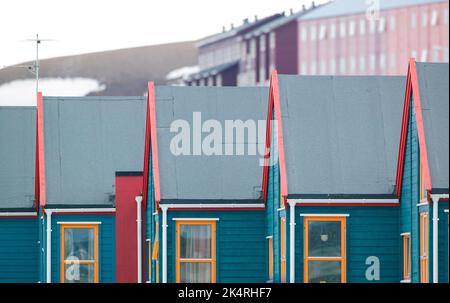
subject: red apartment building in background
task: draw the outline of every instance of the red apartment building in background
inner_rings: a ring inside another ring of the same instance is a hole
[[[172,83],[203,86],[244,86],[267,85],[270,73],[275,68],[282,74],[323,75],[405,75],[409,58],[425,62],[449,62],[449,3],[445,0],[335,0],[318,6],[313,4],[308,8],[303,7],[298,13],[277,14],[270,17],[252,22],[245,20],[242,25],[201,40],[197,44],[199,56],[197,72],[185,76],[180,79],[173,79]]]
[[[348,75],[405,75],[409,58],[414,56],[418,61],[439,62],[449,62],[449,44],[448,1],[436,0],[372,0],[372,5],[367,5],[365,0],[337,0],[297,19],[300,36],[297,42],[299,52],[298,73],[308,75],[325,75],[329,74]]]

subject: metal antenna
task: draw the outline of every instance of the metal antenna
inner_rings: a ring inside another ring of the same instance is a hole
[[[36,57],[34,66],[29,70],[35,75],[36,81],[36,97],[39,91],[39,71],[40,67],[39,62],[39,44],[42,42],[47,41],[45,42],[52,41],[56,41],[52,39],[41,39],[39,38],[39,34],[36,34],[36,38],[34,39],[29,39],[23,40],[21,41],[30,42],[35,42],[36,44]]]

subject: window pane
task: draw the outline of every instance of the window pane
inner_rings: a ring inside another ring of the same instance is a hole
[[[211,283],[211,263],[188,263],[182,262],[180,265],[180,283]]]
[[[94,264],[80,264],[77,263],[73,264],[65,264],[64,267],[65,272],[64,277],[64,282],[67,283],[94,283]]]
[[[211,225],[180,225],[180,258],[185,259],[211,259]]]
[[[65,249],[64,247],[65,256],[65,260],[94,260],[94,228],[65,228],[64,231],[64,241]]]
[[[308,274],[310,283],[341,283],[341,262],[337,261],[309,261]]]
[[[327,222],[323,221],[309,221],[308,232],[308,255],[315,257],[341,257],[341,222],[337,221],[331,221]]]

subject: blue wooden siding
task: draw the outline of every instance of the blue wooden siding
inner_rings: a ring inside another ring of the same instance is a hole
[[[299,214],[348,214],[347,221],[347,232],[346,236],[347,244],[347,282],[352,283],[397,283],[401,280],[400,273],[401,271],[398,257],[400,253],[401,245],[399,238],[398,221],[399,207],[296,207],[296,282],[303,282],[303,251],[304,245],[303,238],[304,218]],[[368,281],[366,278],[366,270],[368,267],[366,260],[369,256],[374,256],[380,259],[380,281]]]
[[[280,178],[278,157],[277,138],[276,128],[272,125],[271,147],[270,154],[268,182],[266,208],[266,220],[267,224],[266,229],[266,236],[272,236],[273,242],[274,274],[274,283],[279,283],[281,279],[280,266],[280,213],[278,209],[280,208]],[[266,240],[265,250],[266,252],[266,262],[268,265],[268,244]],[[275,119],[273,115],[271,119]],[[269,278],[266,275],[266,280]]]
[[[153,177],[152,162],[152,155],[150,150],[149,157],[148,166],[147,168],[149,173],[148,176],[147,201],[146,218],[146,239],[149,240],[153,248],[155,233],[155,223],[158,217],[153,215],[155,211],[155,205]],[[155,282],[156,277],[155,266],[155,261],[150,260],[151,254],[148,250],[148,242],[147,240],[146,245],[144,261],[146,262],[146,266],[147,280],[150,281]],[[151,272],[149,265],[151,261]]]
[[[60,231],[60,226],[57,222],[102,222],[99,226],[99,282],[104,283],[114,283],[116,279],[115,240],[115,215],[93,215],[88,214],[82,215],[64,215],[52,214],[52,282],[56,284],[60,282]]]
[[[420,158],[418,138],[413,104],[413,100],[411,100],[410,114],[407,135],[405,155],[403,176],[402,177],[402,187],[400,203],[400,234],[409,232],[411,235],[411,278],[412,282],[419,282],[420,276],[419,257],[419,210],[417,206],[419,202],[419,174]],[[399,258],[399,262],[402,262],[403,254],[402,250]]]
[[[175,282],[175,244],[175,230],[176,222],[172,219],[177,218],[218,218],[216,225],[216,282],[221,283],[245,283],[249,282],[258,283],[264,283],[267,279],[266,236],[265,232],[266,228],[264,211],[172,211],[168,210],[168,217],[167,244],[168,253],[167,257],[168,265],[168,282]]]
[[[441,201],[439,207],[439,228],[438,232],[439,244],[439,283],[449,283],[449,275],[448,271],[449,263],[448,265],[449,260],[448,239],[449,239],[448,218],[448,214],[444,210],[449,210],[449,203]]]
[[[35,283],[39,281],[39,251],[38,218],[0,218],[0,283]]]

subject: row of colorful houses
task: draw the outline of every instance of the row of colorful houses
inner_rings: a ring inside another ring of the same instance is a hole
[[[348,283],[448,282],[448,132],[449,74],[448,64],[417,63],[411,59],[407,76],[299,76],[271,74],[270,87],[163,87],[149,83],[147,97],[44,97],[39,93],[37,107],[0,107],[0,281],[35,283],[117,282],[182,283],[209,282],[309,283],[336,282]]]

